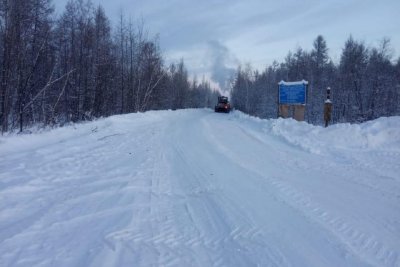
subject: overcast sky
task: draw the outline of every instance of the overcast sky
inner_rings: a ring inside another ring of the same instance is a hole
[[[338,63],[345,40],[352,34],[355,39],[364,41],[367,46],[376,46],[385,36],[390,38],[395,58],[399,56],[400,50],[400,0],[239,0],[91,0],[96,5],[101,4],[105,9],[108,16],[115,26],[122,9],[126,17],[131,16],[135,20],[143,18],[146,27],[151,34],[159,34],[161,47],[168,63],[183,58],[190,74],[195,75],[200,79],[204,75],[221,84],[240,63],[244,64],[249,63],[255,68],[262,69],[276,60],[282,63],[289,50],[294,50],[299,46],[307,50],[311,49],[313,40],[321,33],[327,41],[330,56]],[[67,0],[54,0],[58,14],[62,12]]]

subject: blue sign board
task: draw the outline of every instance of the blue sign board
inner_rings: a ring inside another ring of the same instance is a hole
[[[279,84],[279,104],[286,104],[290,105],[301,104],[306,104],[306,90],[308,82],[303,80],[304,81],[298,82],[285,82],[281,81]]]

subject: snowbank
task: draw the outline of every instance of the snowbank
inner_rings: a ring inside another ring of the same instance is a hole
[[[360,124],[338,124],[325,128],[308,124],[304,122],[298,122],[292,119],[288,120],[280,119],[271,122],[271,132],[286,139],[290,143],[297,145],[311,152],[319,154],[325,151],[330,151],[333,146],[335,149],[360,150],[389,150],[400,151],[400,117],[391,117],[389,118],[380,118],[376,120]]]
[[[111,132],[120,129],[120,131],[126,131],[126,126],[137,127],[144,124],[149,124],[161,119],[172,111],[150,111],[145,113],[137,113],[111,116],[107,118],[100,118],[94,121],[75,123],[63,127],[43,129],[33,128],[29,130],[30,134],[20,134],[12,133],[4,136],[0,136],[0,156],[5,155],[10,152],[15,152],[31,150],[57,143],[61,143],[72,138],[79,138],[83,136],[93,134],[100,131],[104,133]]]
[[[298,122],[293,119],[274,119],[264,120],[252,117],[235,110],[233,117],[243,123],[247,123],[250,121],[259,125],[259,127],[263,127],[265,133],[274,135],[282,138],[287,142],[293,145],[298,146],[307,151],[317,154],[323,154],[337,149],[354,150],[377,150],[400,151],[400,116],[388,117],[384,117],[371,121],[360,124],[352,124],[346,123],[333,125],[326,128],[309,124],[305,122]]]

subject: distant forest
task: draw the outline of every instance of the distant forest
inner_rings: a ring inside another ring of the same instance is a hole
[[[290,81],[298,81],[305,80],[309,81],[306,111],[306,121],[315,124],[323,124],[323,106],[326,99],[326,88],[331,87],[331,99],[333,103],[332,119],[334,123],[341,122],[362,122],[384,116],[400,115],[400,58],[394,63],[393,54],[389,39],[383,39],[379,47],[367,48],[363,42],[357,41],[351,36],[346,41],[338,64],[334,64],[328,54],[328,49],[324,36],[318,36],[313,43],[312,51],[305,51],[301,47],[294,52],[289,52],[283,63],[275,62],[263,71],[252,70],[251,66],[240,67],[233,82],[231,95],[234,107],[248,114],[264,118],[277,118],[278,84],[281,80]]]
[[[218,95],[204,78],[202,81],[190,81],[183,61],[166,66],[156,37],[149,37],[142,23],[134,23],[121,15],[116,27],[112,27],[102,7],[95,7],[87,0],[70,0],[61,16],[55,17],[51,0],[0,0],[0,123],[2,132],[21,130],[32,125],[61,125],[110,115],[161,109],[171,109],[209,107],[214,105]]]
[[[208,81],[190,80],[183,61],[168,65],[164,61],[157,37],[149,37],[143,23],[135,23],[121,15],[114,28],[101,6],[95,7],[87,0],[70,0],[61,15],[56,18],[51,0],[0,0],[0,127],[2,133],[24,129],[33,125],[59,125],[113,115],[150,110],[213,107],[220,92],[213,91]],[[327,86],[332,87],[333,115],[334,122],[360,122],[380,117],[400,114],[400,60],[393,62],[389,39],[385,39],[379,48],[367,48],[363,43],[350,38],[346,41],[338,66],[329,58],[327,44],[322,36],[317,36],[311,52],[298,48],[294,53],[290,52],[283,63],[274,63],[261,72],[252,70],[250,66],[239,68],[230,89],[234,108],[262,118],[277,118],[277,85],[280,80],[293,81],[305,79],[309,81],[308,100],[306,119],[309,123],[322,124],[322,110]]]

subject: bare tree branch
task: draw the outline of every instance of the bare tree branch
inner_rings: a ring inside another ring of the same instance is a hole
[[[34,103],[36,99],[40,96],[41,93],[55,83],[61,80],[65,77],[70,75],[71,73],[75,71],[75,69],[72,70],[60,77],[55,80],[51,81],[52,75],[51,75],[49,80],[47,84],[43,87],[31,101],[25,105],[23,111],[25,111],[28,107]]]

